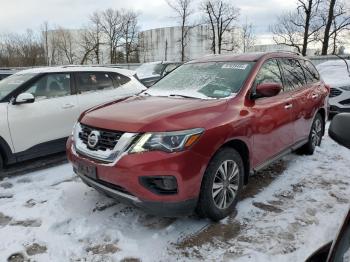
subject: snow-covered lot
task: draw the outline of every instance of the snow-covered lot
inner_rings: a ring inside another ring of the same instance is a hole
[[[215,224],[195,217],[172,219],[149,216],[137,209],[117,202],[84,185],[73,173],[70,165],[66,164],[0,181],[0,261],[4,261],[12,255],[13,261],[21,261],[21,257],[30,261],[171,261],[198,260],[221,261],[302,261],[321,245],[333,238],[349,206],[350,194],[350,151],[338,145],[326,136],[321,146],[313,156],[299,156],[292,154],[267,169],[252,177],[237,208],[238,214]]]

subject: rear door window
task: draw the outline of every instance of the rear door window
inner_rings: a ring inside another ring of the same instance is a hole
[[[304,72],[298,60],[294,59],[281,59],[281,65],[283,73],[285,90],[288,91],[293,91],[303,87],[307,84],[306,83]]]
[[[306,76],[307,83],[314,83],[319,81],[320,79],[318,71],[316,69],[312,63],[306,60],[301,60],[300,62],[302,66],[305,73],[305,78]]]
[[[114,87],[113,79],[110,73],[104,72],[80,72],[82,73],[77,73],[77,83],[78,91],[81,93],[93,92],[95,91],[107,89],[113,89]]]

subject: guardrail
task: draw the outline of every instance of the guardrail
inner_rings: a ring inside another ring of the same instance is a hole
[[[136,68],[143,64],[141,63],[119,63],[117,64],[102,64],[82,65],[56,65],[59,66],[100,66],[115,67],[127,69],[132,70],[136,70]],[[340,58],[334,55],[327,55],[325,56],[308,56],[309,59],[316,65],[321,63],[324,62],[332,60],[337,60]],[[0,67],[0,70],[11,70],[9,69],[17,70],[21,70],[31,68],[35,68],[33,67]],[[350,60],[350,55],[341,55],[341,57]],[[37,67],[39,66],[34,66]]]
[[[324,56],[308,56],[308,57],[315,65],[328,61],[336,60],[340,60],[340,58],[334,55],[326,55]],[[341,55],[339,56],[345,59],[350,60],[350,55]]]

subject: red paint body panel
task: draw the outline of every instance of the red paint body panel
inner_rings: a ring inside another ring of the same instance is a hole
[[[240,140],[247,146],[249,153],[250,170],[254,169],[301,140],[307,138],[315,113],[322,109],[327,116],[327,99],[329,92],[322,81],[311,86],[306,86],[294,92],[282,93],[276,96],[254,100],[250,99],[250,92],[251,86],[260,67],[267,59],[280,57],[301,58],[291,54],[271,53],[266,55],[256,54],[245,56],[227,56],[206,58],[198,61],[257,61],[240,92],[234,98],[217,100],[209,100],[157,97],[134,97],[93,109],[82,115],[80,119],[81,123],[94,127],[112,130],[138,133],[160,131],[173,131],[197,128],[205,128],[204,132],[196,144],[188,150],[177,153],[149,152],[138,154],[126,154],[113,166],[103,164],[79,155],[73,152],[71,138],[67,144],[68,159],[74,164],[80,161],[96,166],[99,178],[103,180],[123,187],[141,200],[150,201],[173,202],[197,198],[199,194],[203,175],[210,160],[220,147],[232,140]],[[178,193],[173,195],[158,195],[150,191],[141,185],[138,179],[142,176],[168,176],[176,176],[178,183]]]

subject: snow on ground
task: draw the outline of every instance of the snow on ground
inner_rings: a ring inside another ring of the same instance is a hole
[[[192,260],[227,261],[302,261],[321,245],[333,238],[349,207],[350,191],[350,151],[338,145],[326,136],[321,146],[313,156],[299,156],[292,154],[253,177],[247,187],[237,208],[238,215],[230,217],[216,224],[193,217],[175,219],[152,217],[133,207],[125,205],[108,198],[83,184],[73,173],[70,165],[66,164],[20,176],[0,180],[0,261],[4,261],[13,254],[12,258],[21,258],[42,261],[180,261]]]

